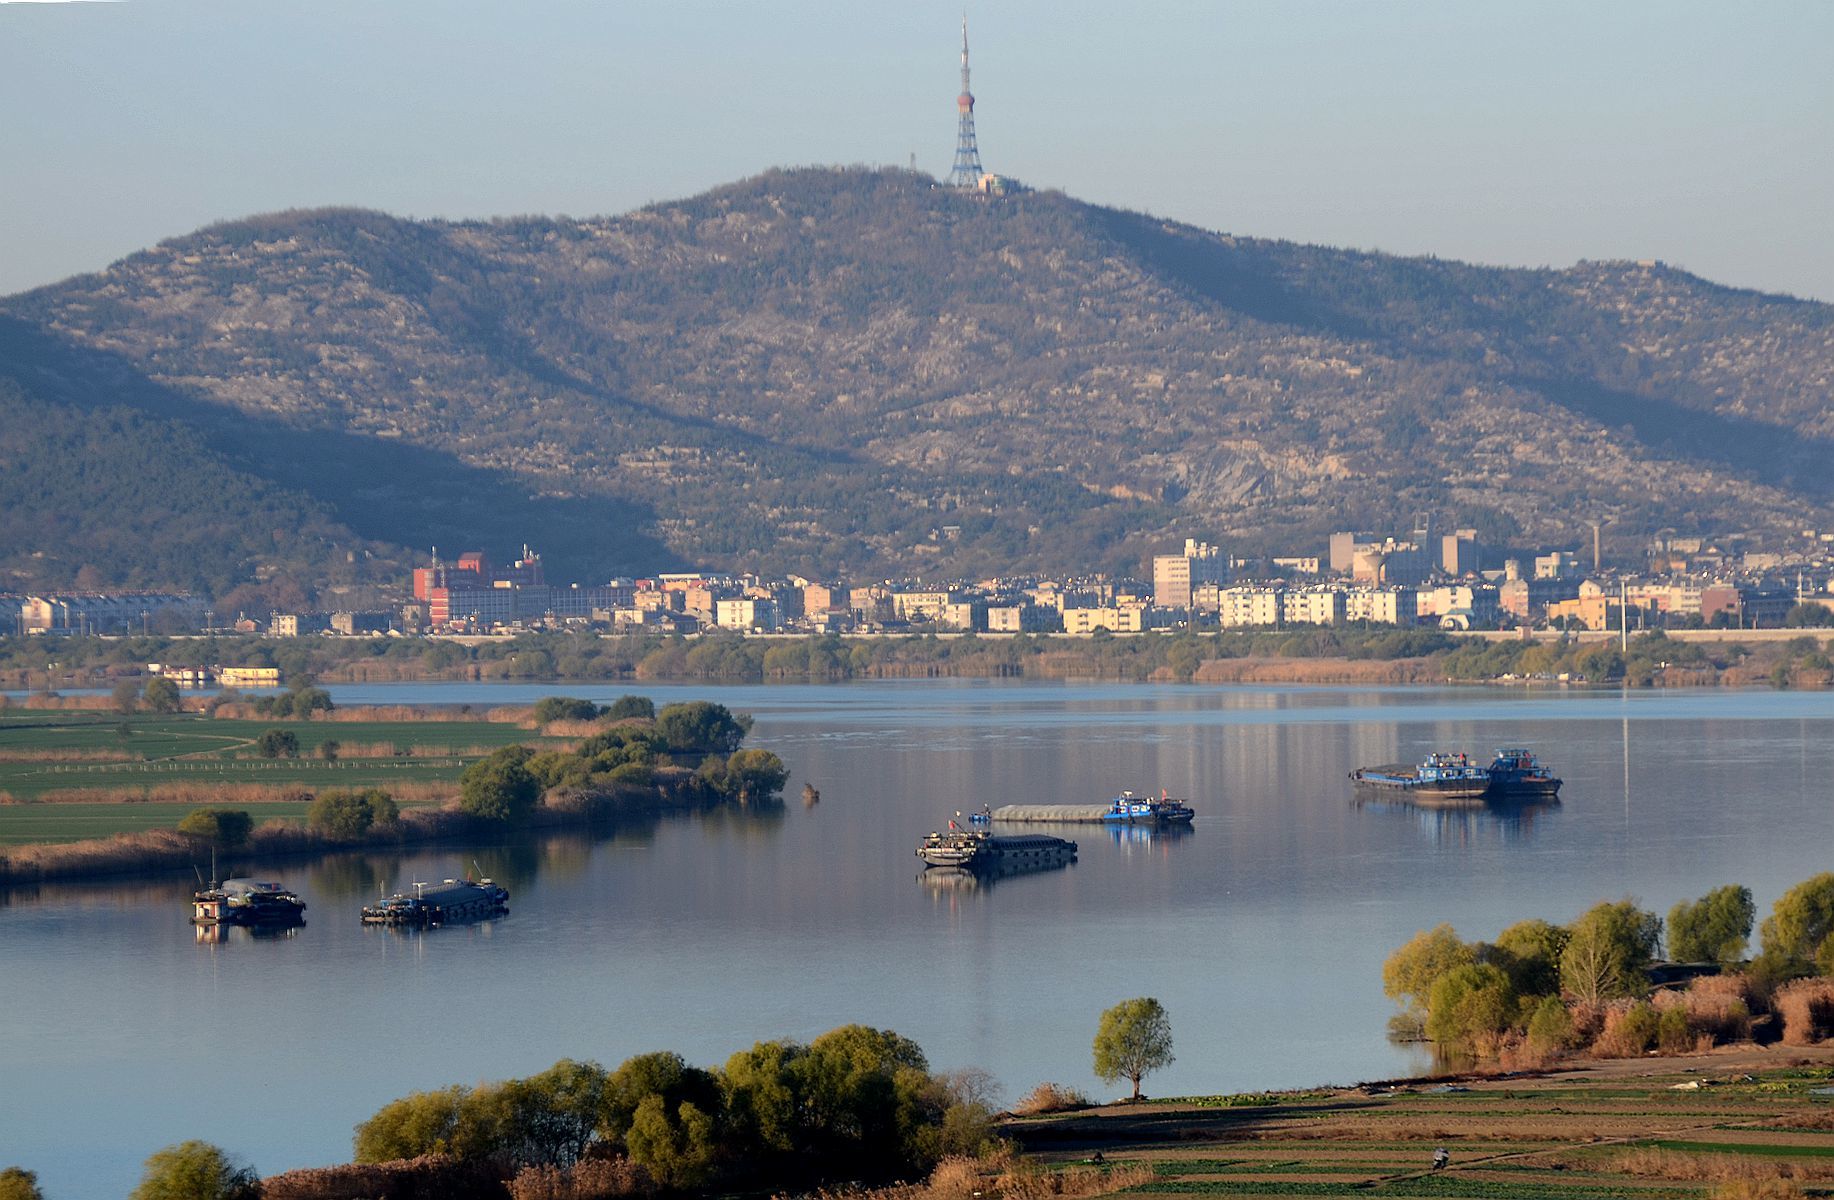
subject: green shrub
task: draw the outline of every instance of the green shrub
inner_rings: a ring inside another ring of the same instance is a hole
[[[543,726],[556,721],[594,721],[602,714],[597,705],[589,701],[566,696],[550,696],[539,700],[533,707],[533,719],[537,725]]]
[[[247,1166],[235,1161],[218,1148],[205,1142],[193,1140],[160,1150],[147,1159],[141,1182],[130,1195],[130,1200],[260,1200],[260,1178]]]
[[[392,825],[399,817],[398,807],[390,796],[380,789],[360,790],[334,790],[320,793],[314,800],[307,816],[308,826],[335,839],[354,840],[362,837],[377,825]]]
[[[36,1173],[17,1167],[8,1167],[0,1171],[0,1200],[44,1200],[43,1192],[38,1187]]]
[[[508,746],[469,766],[461,776],[460,809],[472,816],[509,825],[517,825],[525,820],[540,800],[542,784],[526,766],[534,753],[526,746]]]
[[[1572,1048],[1575,1041],[1574,1022],[1567,1006],[1558,996],[1545,996],[1537,1006],[1528,1022],[1527,1037],[1532,1048],[1543,1053],[1560,1053]]]
[[[604,711],[604,716],[614,721],[636,718],[653,719],[656,714],[654,703],[647,697],[636,695],[624,695],[617,700]]]
[[[256,740],[256,748],[261,757],[269,759],[288,758],[297,758],[299,753],[299,742],[297,736],[291,731],[278,728],[270,728],[262,733]]]
[[[1671,1007],[1661,1011],[1658,1021],[1656,1037],[1656,1045],[1664,1054],[1684,1054],[1693,1049],[1695,1039],[1689,1024],[1686,1010],[1681,1007]]]
[[[206,840],[220,848],[233,848],[245,844],[253,828],[253,820],[248,811],[211,808],[200,808],[189,813],[178,823],[177,828],[180,833]]]

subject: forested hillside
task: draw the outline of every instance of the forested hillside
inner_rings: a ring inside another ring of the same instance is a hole
[[[1237,547],[1318,551],[1329,528],[1405,525],[1421,510],[1510,544],[1575,543],[1592,517],[1625,542],[1660,528],[1777,533],[1828,523],[1834,501],[1834,307],[1718,287],[1661,265],[1585,264],[1563,271],[1504,270],[1231,237],[1037,192],[990,201],[947,193],[906,172],[782,171],[617,218],[439,224],[348,210],[284,213],[204,229],[87,276],[0,302],[0,370],[40,403],[93,412],[126,405],[233,462],[254,490],[226,493],[215,514],[180,493],[134,558],[66,512],[57,572],[87,564],[111,578],[192,579],[188,547],[226,513],[266,526],[265,496],[289,496],[323,555],[251,544],[225,553],[246,566],[345,560],[355,543],[386,557],[431,544],[543,547],[562,573],[583,577],[681,564],[869,575],[1140,568],[1143,554],[1189,533]],[[8,512],[0,558],[13,571],[56,573],[25,541],[49,526]],[[50,420],[8,442],[17,455],[59,426]]]

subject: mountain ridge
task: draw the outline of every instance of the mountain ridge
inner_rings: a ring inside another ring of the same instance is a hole
[[[1246,549],[1312,550],[1331,527],[1406,527],[1420,510],[1506,545],[1573,544],[1587,519],[1606,519],[1624,543],[1666,527],[1714,533],[1825,527],[1833,500],[1834,305],[1725,287],[1658,264],[1582,263],[1566,269],[1497,268],[1239,237],[1038,192],[988,201],[937,190],[905,171],[780,170],[614,218],[420,222],[354,209],[302,210],[210,226],[72,280],[0,300],[0,310],[39,341],[38,359],[106,355],[186,405],[197,428],[234,416],[244,431],[211,434],[224,446],[327,435],[377,461],[420,455],[401,477],[427,487],[443,468],[494,482],[505,518],[470,539],[450,522],[390,522],[374,503],[341,506],[385,558],[436,534],[472,545],[522,522],[518,541],[565,544],[559,562],[584,574],[686,564],[860,575],[1138,568],[1153,547],[1191,535]],[[272,482],[313,495],[313,480],[273,469]],[[517,517],[517,492],[551,502]]]

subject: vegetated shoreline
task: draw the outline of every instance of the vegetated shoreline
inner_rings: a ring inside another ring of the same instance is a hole
[[[659,790],[653,800],[598,803],[587,797],[571,796],[541,804],[514,828],[461,812],[454,800],[442,806],[404,809],[396,822],[354,838],[338,838],[293,822],[271,819],[253,830],[247,842],[228,852],[235,858],[264,862],[309,861],[340,854],[498,841],[508,835],[612,828],[618,821],[705,810],[710,805],[685,793]],[[211,846],[173,828],[61,843],[39,843],[0,847],[0,890],[39,884],[98,882],[121,878],[188,874],[211,859]],[[258,818],[260,801],[249,803]],[[138,798],[124,796],[120,802],[133,803]]]
[[[287,680],[307,676],[326,683],[466,682],[679,683],[699,684],[956,678],[1386,685],[1582,681],[1605,686],[1834,686],[1827,629],[1639,632],[1622,649],[1617,638],[1599,634],[1530,638],[1380,627],[1296,627],[1282,630],[1156,633],[1086,637],[1048,634],[754,637],[712,631],[695,637],[541,632],[500,639],[161,637],[34,640],[0,638],[0,688],[19,691],[110,686],[154,661],[178,665],[249,664],[277,666]]]

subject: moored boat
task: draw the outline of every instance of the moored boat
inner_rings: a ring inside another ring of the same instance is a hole
[[[974,871],[985,870],[1016,871],[1058,865],[1075,860],[1078,848],[1075,842],[1048,835],[995,835],[987,831],[962,829],[952,820],[947,832],[931,832],[917,848],[916,855],[930,867],[958,868]]]
[[[1526,748],[1500,748],[1488,769],[1490,780],[1489,798],[1507,800],[1556,799],[1563,781],[1555,776]]]
[[[485,919],[508,914],[508,890],[488,879],[475,881],[449,879],[436,884],[415,884],[415,894],[397,893],[361,909],[362,924],[414,927],[422,927]]]
[[[970,818],[974,824],[1019,823],[1047,824],[1090,823],[1113,825],[1144,824],[1156,825],[1187,824],[1193,820],[1196,811],[1185,800],[1171,798],[1163,789],[1160,797],[1136,796],[1132,791],[1124,791],[1107,803],[1099,805],[1019,804],[1006,805],[996,809],[984,807]]]
[[[1360,768],[1350,773],[1350,779],[1360,793],[1391,796],[1426,803],[1481,802],[1492,785],[1489,770],[1470,762],[1468,755],[1433,752],[1417,765],[1397,764]]]
[[[205,926],[222,925],[275,928],[302,924],[307,906],[295,893],[276,882],[239,878],[208,885],[194,893],[192,923]]]

